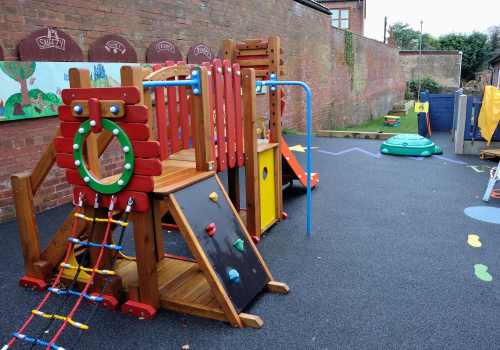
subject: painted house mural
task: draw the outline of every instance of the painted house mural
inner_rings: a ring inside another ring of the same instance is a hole
[[[57,108],[62,102],[60,95],[61,91],[69,86],[68,69],[73,68],[84,68],[90,71],[92,87],[112,87],[120,85],[120,68],[123,64],[117,63],[67,62],[34,62],[12,61],[1,61],[0,66],[0,108],[0,122],[51,116],[57,115]],[[129,65],[138,65],[133,63]]]

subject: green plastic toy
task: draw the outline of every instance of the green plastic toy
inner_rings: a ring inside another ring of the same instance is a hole
[[[381,145],[380,152],[383,154],[427,157],[436,154],[443,154],[442,150],[439,146],[435,145],[432,141],[417,134],[399,134],[388,139]]]

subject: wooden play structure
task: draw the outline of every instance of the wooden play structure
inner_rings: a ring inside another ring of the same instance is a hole
[[[60,124],[53,141],[30,174],[15,174],[12,178],[25,270],[21,285],[42,290],[47,289],[47,281],[52,281],[47,294],[3,349],[9,349],[17,340],[61,350],[56,343],[67,325],[87,331],[87,323],[73,319],[83,300],[114,309],[121,305],[122,312],[146,319],[152,318],[159,308],[225,321],[236,327],[262,327],[261,317],[243,312],[252,300],[264,290],[276,293],[288,293],[288,286],[275,280],[255,245],[262,233],[282,218],[282,185],[281,150],[288,149],[281,136],[282,93],[276,88],[270,94],[270,142],[258,142],[256,135],[256,94],[257,78],[274,77],[281,63],[278,37],[267,40],[250,40],[240,43],[224,41],[226,58],[197,66],[171,62],[154,66],[153,70],[124,66],[121,70],[121,88],[90,88],[89,71],[70,69],[70,88],[62,91],[63,104],[59,109]],[[41,249],[32,198],[54,163],[65,171],[67,180],[73,187],[74,209],[43,251]],[[50,340],[40,339],[26,333],[34,316],[60,321],[59,327]],[[166,228],[179,231],[193,257],[179,257],[163,251]],[[43,306],[54,296],[77,299],[67,316],[45,313]],[[123,155],[121,174],[109,174],[101,167],[99,158],[107,148]],[[122,241],[127,234],[134,234],[135,256],[125,255]],[[243,166],[245,170],[246,208],[240,204],[240,170]],[[227,172],[227,193],[218,175]],[[284,164],[290,164],[288,151]]]

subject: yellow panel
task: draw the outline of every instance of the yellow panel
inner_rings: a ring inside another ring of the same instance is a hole
[[[274,162],[274,147],[263,152],[259,153],[259,177],[260,195],[261,227],[263,231],[276,220],[276,202]]]

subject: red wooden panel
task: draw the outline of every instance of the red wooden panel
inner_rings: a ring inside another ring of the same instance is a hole
[[[146,123],[148,117],[147,113],[148,113],[146,106],[140,105],[126,105],[125,108],[126,109],[125,116],[121,118],[109,118],[115,121],[125,122],[132,123]],[[59,120],[67,122],[82,122],[86,120],[86,118],[80,118],[74,117],[72,113],[72,109],[70,105],[60,105],[59,108]]]
[[[155,105],[156,111],[157,129],[158,137],[160,144],[160,154],[161,160],[167,159],[169,154],[168,145],[167,117],[165,105],[165,95],[163,86],[155,89]],[[153,69],[156,70],[162,68],[162,65],[158,64],[153,66]]]
[[[152,178],[148,176],[134,175],[127,186],[124,190],[144,192],[152,192],[154,188],[154,183]],[[86,186],[86,184],[80,176],[77,170],[67,169],[66,172],[66,178],[69,183],[73,185],[82,186]]]
[[[75,134],[76,134],[81,123],[75,122],[61,122],[60,124],[61,136],[69,138],[73,138]]]
[[[220,172],[225,171],[227,166],[227,161],[226,156],[225,129],[223,93],[223,82],[222,67],[221,62],[218,58],[213,61],[213,71],[215,86],[215,101],[216,123],[216,128],[217,134],[216,138],[217,146],[217,171]]]
[[[130,140],[134,140],[143,141],[148,139],[150,134],[149,128],[145,124],[133,123],[122,123],[118,123],[118,124],[128,136]],[[61,132],[61,136],[69,138],[73,138],[79,128],[81,123],[65,122],[61,122],[60,124]]]
[[[118,125],[122,128],[129,138],[130,140],[139,141],[144,141],[148,140],[150,136],[150,132],[149,128],[146,124],[132,123],[118,123]]]
[[[121,191],[117,196],[117,200],[115,204],[115,209],[120,210],[125,210],[127,206],[128,200],[131,196],[134,201],[134,205],[132,207],[132,211],[139,212],[144,212],[148,210],[149,206],[149,199],[147,194],[139,192],[127,191]],[[91,189],[87,187],[82,186],[78,186],[73,188],[73,199],[75,203],[78,201],[79,195],[82,192],[84,196],[84,201],[87,206],[93,206],[96,192]],[[101,207],[109,207],[112,196],[100,196],[101,199],[100,202]]]
[[[239,64],[233,64],[233,80],[235,115],[236,141],[236,146],[237,166],[241,168],[244,164],[244,141],[242,109],[241,84],[241,73]]]
[[[87,100],[90,98],[97,98],[103,100],[123,100],[127,104],[135,104],[140,102],[140,92],[138,88],[131,86],[127,87],[101,88],[76,88],[64,89],[61,94],[63,102],[68,105],[75,100]]]
[[[72,109],[70,105],[60,105],[58,108],[59,119],[62,121],[71,122],[81,122],[85,119],[81,118],[77,118],[72,115]]]
[[[190,126],[188,110],[187,98],[186,87],[178,87],[179,99],[179,111],[180,117],[181,133],[182,149],[188,149],[190,146]]]
[[[177,87],[169,87],[165,90],[167,90],[168,108],[169,121],[170,141],[173,154],[180,150],[179,143],[179,120],[177,104]],[[176,64],[172,61],[166,61],[165,65],[168,67]]]
[[[71,154],[59,153],[61,154],[56,154],[56,163],[60,168],[69,169],[74,169],[75,167],[74,163],[74,159],[72,155]]]
[[[160,157],[160,143],[157,141],[133,141],[132,144],[135,157],[146,158],[156,158]]]
[[[232,83],[233,83],[232,75],[233,75],[231,64],[229,60],[224,60],[223,64],[224,72],[224,81],[225,103],[226,119],[227,141],[228,167],[233,169],[236,165],[236,144],[235,115],[234,104],[233,87]]]
[[[185,86],[179,86],[178,90],[179,96],[179,112],[180,116],[181,136],[181,146],[183,150],[189,148],[189,139],[191,135],[191,124],[189,119],[191,114],[189,110],[187,91]],[[176,63],[182,65],[187,63],[183,61],[179,61]]]
[[[151,159],[135,158],[134,173],[135,174],[140,175],[144,175],[157,176],[161,174],[162,170],[162,166],[160,160],[156,159]]]
[[[57,154],[58,153],[63,153],[72,154],[73,152],[73,138],[67,138],[59,136],[54,139],[54,146]]]

